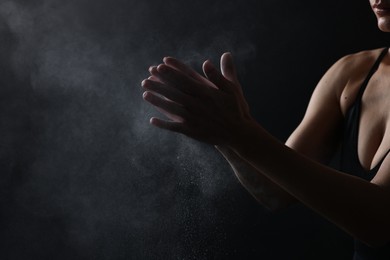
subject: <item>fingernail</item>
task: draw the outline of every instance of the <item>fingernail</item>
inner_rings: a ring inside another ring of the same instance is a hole
[[[167,65],[161,64],[157,67],[157,71],[163,73],[167,72],[167,67],[165,66]]]
[[[207,62],[207,67],[206,68],[210,71],[215,71],[216,69],[213,63],[209,60],[205,61]]]
[[[159,66],[151,66],[149,72],[150,70],[150,74],[151,73],[156,70],[157,70],[157,67]]]

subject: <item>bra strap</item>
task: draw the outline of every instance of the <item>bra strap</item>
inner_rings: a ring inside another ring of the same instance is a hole
[[[387,53],[389,48],[390,47],[385,47],[382,51],[378,57],[376,61],[370,70],[367,76],[361,86],[358,94],[358,98],[360,101],[362,97],[365,90],[367,86],[369,81],[378,68],[382,60]]]

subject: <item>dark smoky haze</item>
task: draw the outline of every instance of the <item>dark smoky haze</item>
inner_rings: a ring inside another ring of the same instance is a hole
[[[216,64],[222,52],[231,51],[234,55],[245,92],[255,117],[272,133],[283,141],[300,120],[315,84],[330,65],[343,55],[363,49],[385,46],[386,40],[376,29],[374,16],[370,12],[368,2],[346,1],[276,1],[199,1],[51,0],[0,0],[0,229],[0,259],[290,259],[335,259],[344,254],[343,245],[351,242],[340,231],[307,209],[299,205],[278,213],[271,213],[262,208],[241,186],[223,158],[211,147],[175,134],[152,128],[147,121],[159,113],[143,102],[140,82],[147,77],[149,65],[159,64],[166,55],[178,57],[199,70],[204,59],[212,59]]]

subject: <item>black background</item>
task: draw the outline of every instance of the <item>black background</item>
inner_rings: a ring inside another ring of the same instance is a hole
[[[388,36],[377,29],[375,16],[371,12],[368,1],[204,1],[188,1],[170,0],[163,1],[87,0],[52,1],[2,0],[0,4],[0,156],[1,186],[0,259],[350,259],[351,242],[347,235],[311,211],[299,205],[277,213],[270,213],[257,204],[238,182],[227,164],[213,148],[174,134],[154,129],[147,124],[150,116],[159,114],[142,100],[141,80],[148,76],[147,68],[168,55],[178,57],[199,70],[203,60],[210,59],[217,63],[222,52],[231,51],[235,58],[243,87],[254,117],[281,141],[285,140],[301,119],[315,85],[326,70],[342,56],[362,50],[387,46]]]

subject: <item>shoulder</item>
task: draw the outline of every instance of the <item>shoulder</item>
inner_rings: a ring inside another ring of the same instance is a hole
[[[359,91],[361,85],[364,81],[375,62],[378,58],[383,49],[384,48],[377,48],[379,49],[366,50],[351,54],[345,56],[338,61],[334,65],[334,71],[333,76],[338,79],[340,83],[336,91],[337,95],[339,99],[342,112],[345,114],[348,109],[355,99]]]
[[[383,49],[382,47],[378,49],[370,50],[366,50],[351,54],[346,55],[340,59],[329,69],[327,73],[341,81],[348,81],[355,78],[360,76],[362,74],[367,73],[372,66],[373,65]]]
[[[378,48],[376,49],[370,50],[366,50],[351,54],[347,55],[343,57],[338,61],[337,61],[335,65],[339,66],[346,70],[348,72],[352,73],[354,72],[365,71],[373,65],[379,56],[383,49],[384,48]]]
[[[340,106],[343,115],[353,101],[361,84],[362,84],[370,69],[373,65],[383,49],[382,47],[377,49],[360,51],[360,52],[349,54],[341,58],[329,68],[317,86],[321,92],[328,92],[334,97],[335,97]]]

